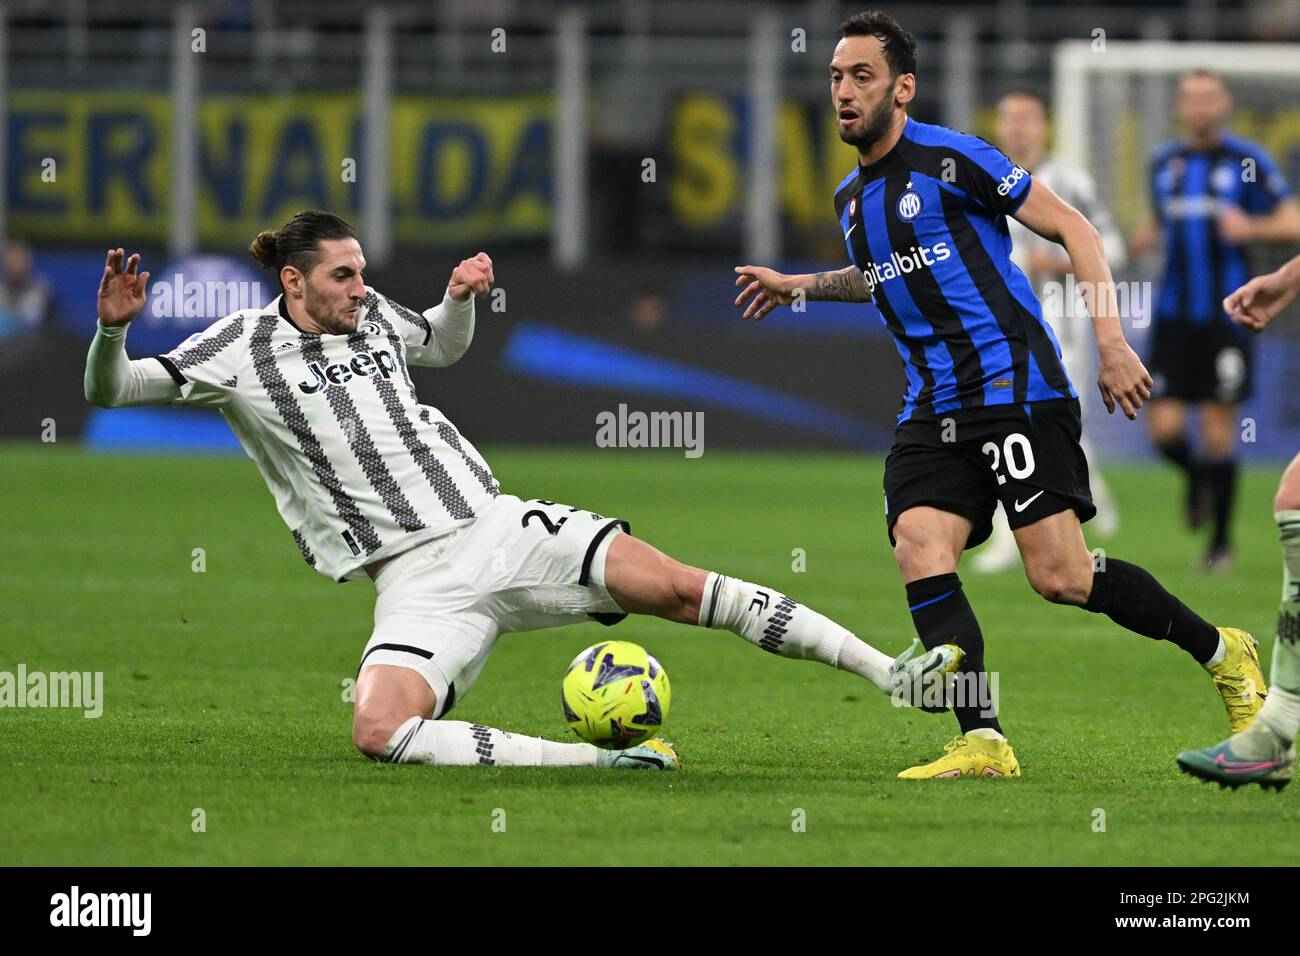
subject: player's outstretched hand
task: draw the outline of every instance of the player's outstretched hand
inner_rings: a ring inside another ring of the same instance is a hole
[[[795,299],[791,277],[762,266],[745,265],[734,268],[737,274],[736,285],[743,286],[734,303],[738,308],[747,305],[742,315],[743,320],[760,320],[779,305],[788,305]]]
[[[489,256],[482,251],[474,256],[459,263],[452,272],[448,285],[448,289],[453,299],[461,302],[472,296],[486,295],[494,281],[493,265]]]
[[[1295,299],[1300,287],[1293,283],[1287,282],[1282,270],[1255,277],[1223,299],[1223,307],[1233,321],[1253,331],[1262,330]]]
[[[1148,371],[1125,340],[1099,346],[1099,372],[1098,385],[1108,412],[1113,414],[1117,404],[1129,419],[1133,420],[1144,402],[1150,397],[1153,381]]]
[[[139,273],[140,254],[133,254],[127,259],[122,248],[108,250],[103,274],[98,292],[97,311],[99,322],[106,327],[124,325],[134,319],[144,307],[150,272]]]

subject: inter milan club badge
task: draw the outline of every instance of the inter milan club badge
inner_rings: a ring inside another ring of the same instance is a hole
[[[900,195],[896,208],[899,218],[905,221],[911,221],[919,214],[922,208],[921,198],[916,192],[909,190]]]

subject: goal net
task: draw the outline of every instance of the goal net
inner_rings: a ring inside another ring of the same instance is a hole
[[[1179,77],[1189,69],[1211,68],[1223,76],[1236,105],[1228,129],[1262,145],[1276,163],[1293,190],[1300,191],[1300,46],[1272,44],[1141,42],[1102,41],[1064,41],[1055,48],[1053,70],[1053,152],[1057,157],[1090,173],[1102,198],[1127,236],[1150,211],[1149,160],[1155,147],[1180,135],[1175,102]],[[1281,348],[1256,349],[1258,360],[1271,367],[1272,375],[1257,376],[1256,399],[1267,398],[1269,423],[1289,432],[1288,442],[1300,435],[1300,399],[1292,389],[1270,396],[1260,394],[1268,379],[1285,381],[1300,370],[1300,308],[1294,306],[1266,337]],[[1300,251],[1294,243],[1251,247],[1247,255],[1252,274],[1273,269]],[[1151,280],[1154,262],[1131,262],[1125,278]],[[1143,328],[1130,337],[1142,341]]]
[[[1150,42],[1107,42],[1100,46],[1088,41],[1067,41],[1057,45],[1054,58],[1054,151],[1058,157],[1091,172],[1116,218],[1129,231],[1149,209],[1147,164],[1154,147],[1179,135],[1175,107],[1178,77],[1194,68],[1210,68],[1222,74],[1236,103],[1230,126],[1234,133],[1261,143],[1277,162],[1294,189],[1300,176],[1300,46],[1269,44],[1221,44]]]

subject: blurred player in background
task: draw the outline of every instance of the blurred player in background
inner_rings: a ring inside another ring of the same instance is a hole
[[[1133,237],[1131,253],[1141,256],[1163,239],[1163,271],[1155,304],[1149,362],[1154,384],[1148,419],[1151,438],[1160,454],[1186,474],[1185,515],[1190,528],[1200,528],[1208,510],[1213,530],[1203,564],[1212,571],[1231,567],[1230,527],[1238,470],[1235,450],[1239,403],[1251,397],[1253,382],[1252,344],[1247,333],[1227,319],[1220,306],[1225,296],[1248,279],[1245,245],[1255,242],[1300,241],[1300,211],[1274,162],[1259,145],[1226,132],[1233,101],[1220,75],[1205,69],[1185,73],[1178,84],[1177,111],[1185,137],[1157,148],[1149,165],[1152,215]],[[1201,424],[1200,447],[1195,452],[1184,433],[1187,405],[1199,407]]]
[[[218,408],[260,471],[307,565],[334,581],[370,578],[377,589],[373,632],[361,656],[352,737],[360,752],[380,761],[445,765],[549,765],[675,769],[674,749],[658,738],[622,751],[601,750],[588,743],[562,743],[443,718],[476,682],[499,634],[590,621],[614,625],[632,612],[732,632],[765,651],[849,671],[890,692],[893,660],[829,619],[773,589],[678,563],[631,534],[628,522],[548,501],[504,494],[484,459],[437,408],[420,402],[407,365],[442,367],[458,362],[473,340],[476,296],[488,293],[495,276],[490,258],[483,252],[455,266],[439,305],[418,314],[364,285],[365,258],[350,224],[327,212],[302,212],[279,230],[259,233],[250,250],[277,277],[282,293],[265,307],[234,312],[160,357],[129,361],[124,351],[127,327],[144,307],[148,272],[139,272],[140,256],[109,250],[98,294],[98,328],[86,361],[85,398],[104,407],[175,403]],[[951,646],[912,664],[923,668],[956,657]]]
[[[983,139],[908,117],[917,84],[916,42],[892,17],[874,10],[845,20],[828,72],[839,136],[858,150],[858,165],[839,185],[833,199],[851,266],[818,274],[786,275],[753,264],[736,267],[742,319],[757,319],[797,298],[875,303],[903,360],[907,386],[884,476],[886,526],[919,641],[930,653],[952,641],[962,650],[959,686],[986,686],[983,633],[956,571],[963,551],[987,540],[998,502],[1007,510],[1031,587],[1046,600],[1102,614],[1135,633],[1178,645],[1210,674],[1235,731],[1248,725],[1262,704],[1265,688],[1254,637],[1236,628],[1216,628],[1167,591],[1146,569],[1110,556],[1097,568],[1080,526],[1095,514],[1081,441],[1080,407],[1053,333],[1025,276],[1012,262],[1007,217],[1066,247],[1073,272],[1087,292],[1098,356],[1098,384],[1109,412],[1118,407],[1132,420],[1150,393],[1150,376],[1124,337],[1113,281],[1099,233],[1082,214]],[[952,705],[961,733],[936,760],[900,772],[902,779],[1006,778],[1020,776],[1020,766],[993,707],[967,698]]]
[[[1099,231],[1111,270],[1121,269],[1126,261],[1124,242],[1110,214],[1098,198],[1095,183],[1085,171],[1065,165],[1047,153],[1049,127],[1046,101],[1037,93],[1026,88],[1008,91],[997,103],[997,143],[1010,159],[1084,215]],[[1041,304],[1044,319],[1052,326],[1062,350],[1062,359],[1072,382],[1086,382],[1092,378],[1093,363],[1090,316],[1075,295],[1067,298],[1060,284],[1071,271],[1070,257],[1058,243],[1047,240],[1013,218],[1007,220],[1013,243],[1011,258],[1029,280]],[[1093,500],[1097,510],[1093,525],[1103,538],[1113,535],[1118,527],[1118,507],[1099,469],[1096,448],[1086,437],[1092,391],[1085,388],[1079,395],[1084,431],[1080,444],[1088,460]],[[1009,569],[1018,563],[1018,550],[1004,510],[999,505],[990,540],[971,562],[976,571],[993,572]],[[1056,290],[1047,290],[1049,282],[1057,285]]]
[[[1300,727],[1300,454],[1286,468],[1274,500],[1274,515],[1279,531],[1283,554],[1283,581],[1281,601],[1278,613],[1271,674],[1272,689],[1259,714],[1249,728],[1216,745],[1178,755],[1179,766],[1189,774],[1235,788],[1249,782],[1280,789],[1292,780],[1296,759],[1295,740]],[[1233,321],[1256,333],[1263,329],[1295,299],[1300,289],[1300,257],[1296,257],[1277,271],[1252,280],[1226,298],[1222,306]]]
[[[32,251],[24,241],[10,239],[0,244],[0,338],[17,334],[34,334],[45,331],[53,320],[54,308],[53,295],[48,282],[34,271]]]

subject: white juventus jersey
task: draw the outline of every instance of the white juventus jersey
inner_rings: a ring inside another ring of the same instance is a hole
[[[419,403],[407,364],[441,366],[455,360],[444,355],[427,316],[402,307],[369,287],[355,333],[324,335],[300,332],[282,311],[281,296],[261,310],[241,310],[218,321],[158,358],[182,391],[177,403],[218,408],[260,471],[306,562],[336,582],[365,576],[364,566],[471,522],[500,489],[482,456],[435,407]]]
[[[1126,263],[1126,255],[1124,241],[1107,209],[1099,199],[1094,181],[1086,172],[1066,165],[1048,156],[1032,172],[1033,178],[1049,187],[1066,202],[1078,209],[1097,229],[1101,235],[1106,256],[1112,269],[1119,269]],[[1012,260],[1030,280],[1037,294],[1041,294],[1044,282],[1060,277],[1053,275],[1037,274],[1030,270],[1028,261],[1031,250],[1052,248],[1063,251],[1059,244],[1040,236],[1013,218],[1008,218],[1008,224],[1013,243]]]

